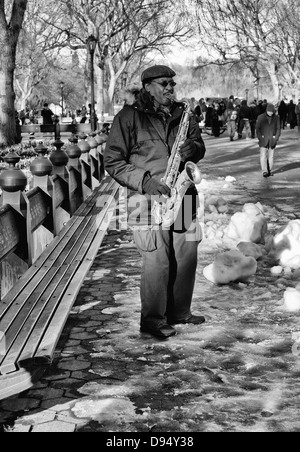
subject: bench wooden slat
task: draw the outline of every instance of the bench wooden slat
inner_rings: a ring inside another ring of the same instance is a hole
[[[2,373],[12,372],[16,368],[14,364],[36,323],[43,310],[55,292],[56,294],[55,304],[59,300],[60,294],[69,278],[65,278],[69,267],[75,259],[75,271],[88,247],[91,239],[86,240],[92,229],[92,239],[96,232],[96,222],[99,208],[95,206],[91,216],[85,218],[87,222],[80,225],[80,230],[71,236],[68,248],[64,250],[64,255],[59,257],[61,262],[56,261],[54,266],[46,267],[42,267],[40,272],[36,276],[38,281],[33,293],[31,287],[26,287],[22,294],[23,302],[17,304],[15,310],[9,310],[7,314],[0,323],[0,329],[6,332],[6,344],[9,356],[3,359],[0,368]],[[101,207],[103,219],[105,217],[107,209]],[[78,248],[81,252],[78,258]],[[46,312],[46,318],[51,314]],[[109,199],[112,196],[108,195]]]
[[[23,343],[28,333],[28,329],[35,317],[34,312],[36,305],[40,303],[42,295],[47,291],[46,301],[44,300],[45,305],[52,294],[52,293],[60,282],[60,278],[62,278],[67,270],[68,266],[76,257],[78,247],[82,246],[86,237],[83,229],[93,225],[93,217],[90,217],[85,224],[83,223],[79,231],[71,236],[68,248],[64,251],[65,255],[61,256],[61,261],[56,261],[56,266],[46,267],[42,267],[41,271],[36,276],[37,284],[34,290],[29,286],[24,290],[22,296],[23,300],[19,302],[14,310],[10,309],[5,317],[0,321],[0,330],[6,332],[6,346],[10,356],[14,353],[10,350],[16,338],[18,343]],[[5,362],[5,358],[0,365],[0,371],[4,373]],[[30,319],[26,328],[26,322],[28,318]],[[39,310],[39,304],[36,310]]]
[[[38,349],[35,353],[35,360],[42,360],[51,363],[53,355],[57,345],[60,336],[67,320],[67,315],[71,310],[75,300],[73,296],[77,297],[82,285],[84,278],[82,275],[87,273],[91,267],[96,256],[99,248],[105,236],[105,231],[98,231],[95,247],[91,247],[85,259],[82,263],[77,272],[77,276],[72,281],[72,293],[66,292],[48,328]]]
[[[53,247],[53,241],[43,256],[43,260],[48,255],[48,261],[46,258],[41,264],[38,262],[28,270],[28,274],[25,274],[20,280],[13,293],[9,293],[7,297],[3,301],[0,306],[0,329],[2,328],[2,324],[5,313],[9,311],[10,306],[15,302],[18,297],[22,294],[23,299],[25,294],[30,295],[40,282],[42,277],[46,277],[51,265],[55,260],[59,264],[59,258],[60,254],[69,242],[74,239],[74,234],[79,227],[84,227],[84,217],[82,217],[77,224],[75,222],[73,226],[59,243],[56,243],[56,247]],[[48,254],[48,251],[52,244],[53,250]],[[43,275],[39,274],[41,267],[43,270]]]
[[[51,269],[52,277],[48,282],[48,276],[46,286],[41,290],[33,294],[26,304],[23,310],[19,312],[18,317],[14,319],[13,328],[14,332],[6,334],[6,345],[8,349],[8,353],[0,365],[0,370],[2,374],[9,373],[16,369],[16,362],[22,350],[34,328],[36,323],[45,310],[45,318],[48,318],[52,309],[51,304],[59,303],[61,293],[66,285],[66,281],[69,281],[76,270],[78,266],[78,247],[82,247],[81,252],[85,253],[85,246],[89,246],[85,242],[88,236],[89,231],[86,233],[81,233],[79,239],[65,263],[61,266]],[[93,221],[91,227],[93,228]]]
[[[67,225],[53,241],[36,262],[9,293],[0,305],[0,331],[5,331],[6,353],[0,365],[0,399],[13,395],[30,387],[34,384],[34,377],[42,374],[51,361],[60,335],[86,275],[94,260],[108,228],[116,207],[115,200],[120,186],[107,176],[78,210],[70,220]]]
[[[96,189],[90,197],[77,211],[57,237],[53,240],[47,249],[38,259],[35,263],[20,279],[18,283],[7,295],[0,303],[0,321],[5,313],[22,292],[24,288],[29,285],[39,270],[39,268],[51,259],[55,259],[58,253],[59,247],[64,247],[69,240],[69,235],[72,235],[79,225],[84,219],[88,212],[92,210],[96,199],[98,198],[101,190],[105,190],[111,186],[112,182],[108,177],[103,186],[102,185]]]
[[[70,271],[69,281],[73,281],[71,285],[64,286],[58,289],[61,299],[52,306],[49,303],[42,316],[46,318],[41,318],[39,324],[35,325],[34,334],[20,356],[19,361],[20,366],[22,366],[22,361],[30,359],[34,355],[35,360],[40,359],[50,362],[63,328],[66,322],[69,313],[75,301],[86,274],[89,270],[96,256],[106,233],[106,230],[99,230],[96,224],[96,236],[94,231],[90,232],[89,244],[84,249],[80,258]],[[108,208],[101,216],[107,215]],[[48,319],[48,324],[45,326],[45,319]],[[109,213],[109,218],[112,218],[113,213]]]

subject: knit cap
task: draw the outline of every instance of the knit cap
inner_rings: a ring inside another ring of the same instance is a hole
[[[272,103],[268,103],[267,106],[266,110],[267,112],[271,112],[276,113],[276,111],[275,107]]]

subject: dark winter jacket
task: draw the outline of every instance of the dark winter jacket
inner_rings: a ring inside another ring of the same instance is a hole
[[[252,118],[252,109],[247,105],[247,101],[243,100],[241,104],[241,107],[239,113],[239,119],[242,120],[246,119],[251,120]]]
[[[281,132],[280,120],[279,116],[275,114],[271,117],[268,116],[267,113],[264,113],[257,118],[256,129],[257,137],[259,141],[259,146],[261,147],[274,149],[278,142]]]
[[[146,212],[148,222],[151,211],[151,198],[143,193],[143,181],[147,172],[159,180],[165,175],[170,154],[178,131],[179,125],[184,109],[184,104],[175,102],[171,111],[171,116],[164,121],[155,110],[152,103],[147,100],[144,90],[140,91],[133,103],[127,103],[114,119],[107,142],[104,157],[105,170],[121,185],[128,188],[128,208],[129,218],[139,208],[141,223],[145,222]],[[187,136],[197,144],[198,152],[193,163],[200,161],[205,155],[205,147],[198,124],[192,115]],[[196,194],[194,187],[190,193]],[[184,170],[184,164],[179,170]]]
[[[288,108],[285,102],[282,100],[280,103],[278,110],[278,113],[281,118],[286,120],[287,118]]]

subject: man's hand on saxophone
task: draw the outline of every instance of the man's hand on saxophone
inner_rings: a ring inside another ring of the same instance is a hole
[[[198,152],[198,149],[196,144],[193,140],[189,139],[188,139],[180,146],[179,153],[181,157],[182,162],[185,162],[183,163],[190,161],[194,159]]]
[[[147,194],[153,196],[162,196],[169,197],[171,192],[170,188],[164,183],[151,176],[148,172],[144,177],[143,184],[143,190],[144,194]]]

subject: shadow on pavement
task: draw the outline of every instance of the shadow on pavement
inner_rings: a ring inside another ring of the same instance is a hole
[[[276,174],[290,171],[295,169],[300,168],[300,162],[295,162],[284,166],[275,171],[274,170],[274,174]]]

